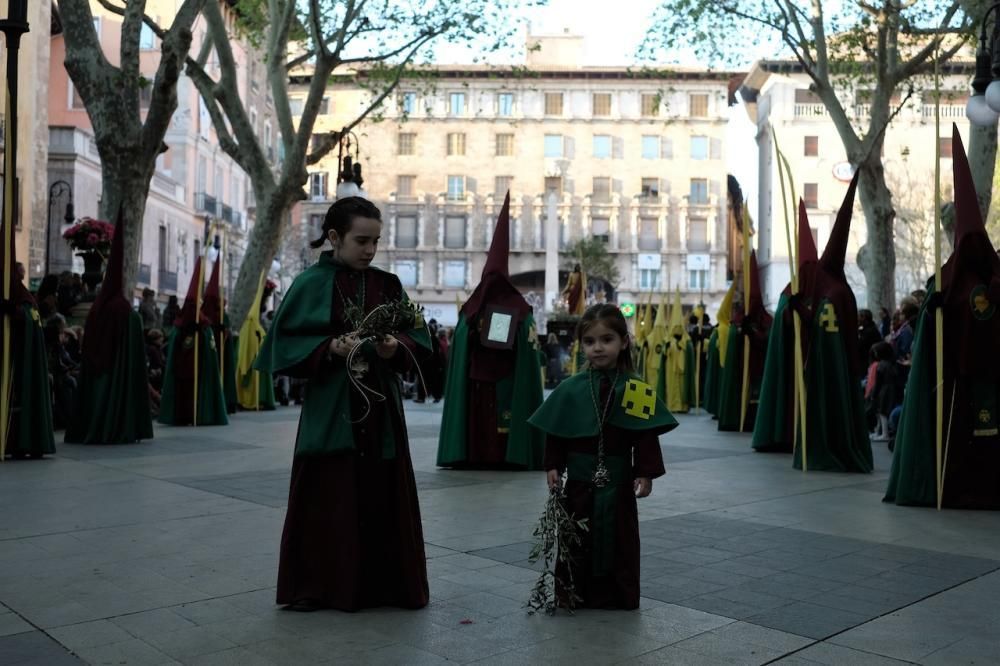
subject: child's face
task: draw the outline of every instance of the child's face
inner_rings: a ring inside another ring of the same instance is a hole
[[[592,367],[601,370],[614,369],[617,365],[619,354],[627,345],[627,339],[623,339],[620,335],[600,320],[593,324],[582,334],[581,341],[585,356]]]
[[[346,266],[355,270],[363,270],[369,267],[376,254],[382,228],[382,223],[376,219],[361,217],[355,217],[352,221],[350,228],[342,239],[334,230],[330,230],[330,238],[335,248],[335,256]]]

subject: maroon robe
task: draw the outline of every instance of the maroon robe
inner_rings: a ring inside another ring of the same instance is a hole
[[[370,415],[353,426],[355,450],[339,453],[294,456],[289,499],[281,542],[277,594],[278,605],[310,600],[324,607],[350,611],[379,606],[422,608],[429,600],[424,544],[415,482],[402,409],[386,387],[371,386],[389,397],[386,401],[372,401]],[[305,362],[282,373],[306,379],[344,367],[343,357],[326,358],[330,339],[353,329],[344,321],[337,289],[331,307],[331,335]],[[396,276],[378,271],[365,272],[366,312],[378,303],[401,298],[403,291]],[[358,293],[361,272],[341,268],[335,276],[342,293],[350,297]],[[401,346],[389,362],[399,373],[410,369],[410,356],[402,346],[416,352],[415,343],[405,336],[397,336]],[[382,433],[390,419],[396,436],[395,458],[382,459]],[[365,411],[364,400],[351,390],[350,419],[358,420]],[[304,400],[311,399],[307,386]],[[330,405],[334,409],[345,409],[340,405]]]

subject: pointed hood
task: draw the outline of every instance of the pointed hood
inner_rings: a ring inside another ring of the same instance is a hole
[[[733,280],[730,285],[717,313],[717,345],[719,356],[719,363],[721,367],[725,367],[725,361],[728,348],[730,326],[731,326],[733,302],[737,285],[737,281]]]
[[[109,261],[101,288],[88,313],[82,350],[84,360],[101,373],[110,367],[118,350],[124,348],[123,342],[132,312],[131,306],[123,291],[124,247],[124,220],[123,211],[120,206],[115,226]]]
[[[682,340],[688,337],[687,330],[683,318],[683,311],[679,286],[675,289],[675,296],[673,305],[670,314],[669,333],[672,337],[680,333]]]
[[[659,304],[654,317],[650,311],[649,317],[653,323],[647,331],[646,339],[650,348],[654,349],[663,342],[667,335],[667,318],[666,307],[663,294],[661,292]]]
[[[263,299],[264,287],[266,278],[263,272],[260,277],[254,301],[252,306],[240,328],[238,343],[237,364],[237,387],[238,399],[243,409],[258,409],[260,405],[260,383],[253,365],[259,353],[262,342],[265,336],[265,331],[260,321],[260,310]]]
[[[218,259],[214,262],[212,271],[208,282],[205,287],[202,305],[202,312],[207,319],[214,325],[219,325],[223,324],[224,308],[221,291],[220,278],[221,253]]]
[[[761,312],[766,313],[760,285],[759,268],[757,263],[755,250],[751,250],[748,271],[749,269],[750,292],[747,301],[746,312],[752,318],[759,316]]]
[[[510,225],[509,220],[510,195],[508,191],[495,226],[493,237],[480,282],[470,297],[462,307],[461,312],[468,320],[481,313],[486,306],[491,305],[511,308],[517,311],[519,316],[516,325],[531,312],[531,307],[510,280],[508,266]]]
[[[195,261],[194,270],[188,288],[184,303],[174,323],[175,327],[193,327],[196,322],[196,314],[197,302],[200,296],[201,286],[202,280],[201,276],[202,266],[202,258],[198,257]],[[201,324],[210,323],[205,316],[204,310],[201,313]]]
[[[976,271],[983,280],[1000,273],[1000,259],[986,232],[972,175],[964,145],[957,125],[953,125],[953,173],[955,208],[954,252],[945,264],[942,277],[945,290],[950,285],[955,272],[960,269]]]
[[[800,199],[799,208],[798,233],[798,266],[800,270],[808,263],[814,263],[818,261],[818,252],[813,238],[804,200]]]
[[[826,272],[839,277],[844,277],[844,268],[854,204],[860,170],[856,170],[837,214],[834,226],[831,232],[822,256],[819,263]]]

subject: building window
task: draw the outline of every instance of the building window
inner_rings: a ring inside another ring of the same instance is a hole
[[[461,249],[466,247],[466,238],[467,222],[466,217],[462,216],[445,216],[444,243],[444,247],[451,249]]]
[[[323,235],[322,228],[325,218],[325,214],[317,213],[310,214],[308,220],[309,228],[314,234]]]
[[[655,135],[642,135],[642,159],[660,159],[660,137]]]
[[[952,142],[952,137],[939,137],[940,157],[943,159],[952,159],[953,155]]]
[[[660,243],[658,229],[659,226],[657,218],[641,218],[639,221],[639,228],[638,249],[641,251],[659,251],[661,247]]]
[[[417,260],[396,260],[394,266],[394,272],[399,279],[402,286],[407,287],[415,287],[418,281],[417,270]]]
[[[318,115],[322,116],[329,114],[331,110],[330,106],[331,98],[329,97],[323,97],[320,103],[318,111]]]
[[[513,178],[512,176],[495,176],[494,193],[494,197],[499,197],[504,196],[511,190]]]
[[[562,135],[556,135],[546,134],[544,138],[544,157],[562,157],[563,153],[564,143]]]
[[[639,269],[639,289],[648,291],[660,289],[660,270],[656,269]]]
[[[413,113],[415,109],[416,99],[416,94],[412,92],[405,92],[400,97],[400,106],[401,110],[404,114],[409,115]]]
[[[545,93],[545,115],[563,115],[563,93]]]
[[[313,200],[325,200],[327,197],[327,182],[328,174],[324,172],[318,172],[310,174],[310,195]]]
[[[496,134],[496,156],[512,156],[514,153],[514,135],[510,133]]]
[[[691,290],[703,290],[708,288],[708,271],[703,269],[697,270],[689,270],[689,279],[688,288]]]
[[[446,287],[463,288],[466,286],[466,260],[450,260],[443,263],[442,285]]]
[[[610,223],[609,218],[604,218],[599,217],[591,219],[591,233],[593,238],[606,244],[610,242]]]
[[[456,201],[463,200],[465,196],[465,176],[447,176],[447,196],[448,200]]]
[[[465,93],[450,93],[449,114],[452,116],[462,116],[465,112]]]
[[[803,199],[807,208],[814,209],[818,207],[818,183],[803,183]]]
[[[641,99],[641,114],[645,117],[655,117],[659,115],[661,97],[657,94],[642,94]]]
[[[689,251],[700,251],[709,249],[707,218],[702,218],[693,217],[688,219],[688,237],[687,246]]]
[[[553,177],[545,177],[544,187],[546,196],[553,193],[561,197],[562,193],[562,178],[557,176]]]
[[[395,247],[402,249],[416,248],[418,245],[418,228],[416,216],[398,216],[396,220]]]
[[[691,136],[691,159],[698,160],[703,160],[708,159],[709,149],[709,138],[705,136]]]
[[[818,156],[818,136],[804,136],[804,156],[814,157]]]
[[[398,155],[415,155],[415,133],[399,133],[397,143]]]
[[[141,26],[139,44],[140,49],[147,50],[153,49],[155,45],[155,36],[153,30],[147,25],[144,22]]]
[[[447,155],[452,156],[465,156],[466,138],[464,133],[449,133],[447,136]]]
[[[606,199],[610,197],[611,191],[611,177],[594,177],[592,181],[592,194],[594,199]]]
[[[513,115],[514,94],[510,93],[501,93],[497,95],[497,112],[499,116],[508,117]]]
[[[290,97],[289,100],[289,104],[290,112],[292,116],[297,117],[301,116],[304,108],[304,98],[300,97]]]
[[[659,196],[659,178],[641,178],[641,196],[645,198],[655,198]]]
[[[708,192],[708,183],[707,179],[701,178],[694,178],[690,180],[689,204],[703,205],[709,203]]]
[[[610,158],[612,149],[612,138],[608,135],[593,135],[593,157],[598,158]]]
[[[592,96],[592,116],[610,116],[611,112],[611,93],[594,93]]]
[[[412,196],[414,193],[415,175],[397,175],[397,181],[396,196]]]
[[[708,94],[689,94],[689,101],[690,117],[708,117]]]

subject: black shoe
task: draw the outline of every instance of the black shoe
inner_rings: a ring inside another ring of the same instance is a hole
[[[314,612],[322,609],[323,605],[319,601],[312,599],[303,599],[287,605],[282,608],[285,610],[299,612]]]

